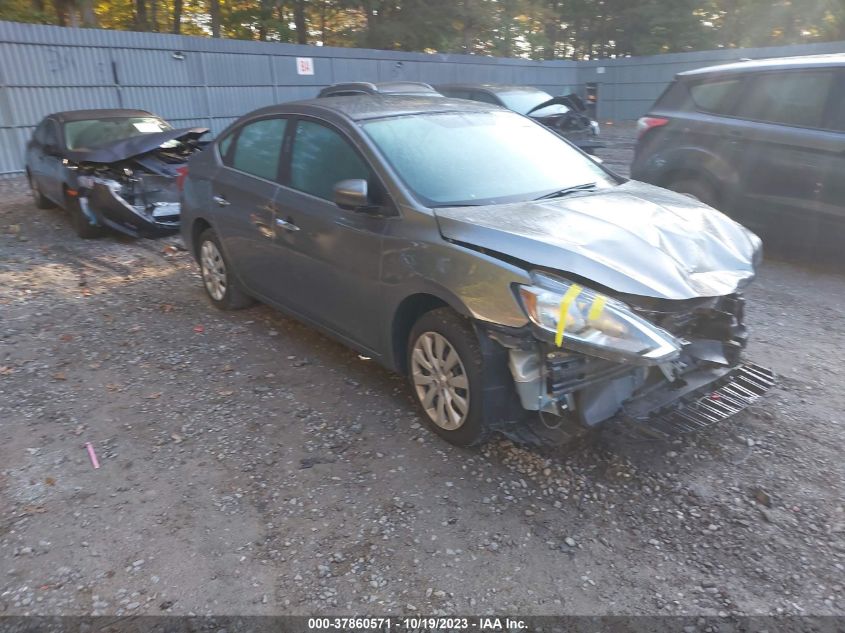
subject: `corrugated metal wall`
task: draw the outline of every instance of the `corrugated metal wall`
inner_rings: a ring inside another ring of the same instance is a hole
[[[23,167],[23,148],[35,125],[46,115],[56,111],[100,107],[135,107],[156,112],[178,127],[195,125],[210,127],[215,134],[245,112],[270,104],[315,96],[321,87],[342,81],[416,80],[432,83],[469,82],[517,83],[535,85],[556,93],[576,87],[577,63],[564,61],[547,62],[454,55],[436,55],[201,38],[160,34],[107,31],[0,22],[0,173],[19,172]],[[314,76],[297,74],[296,57],[313,58]]]
[[[676,72],[748,57],[754,58],[845,51],[845,42],[780,48],[711,51],[587,62],[522,60],[459,55],[437,55],[202,38],[174,35],[65,28],[0,21],[0,174],[23,170],[23,148],[37,122],[50,112],[95,107],[135,107],[154,111],[178,126],[209,126],[215,134],[245,112],[273,103],[315,96],[321,87],[340,81],[418,80],[431,83],[476,82],[513,83],[537,86],[557,95],[592,82],[599,84],[599,119],[635,119],[644,113]],[[314,76],[297,74],[296,57],[311,57],[314,62]]]

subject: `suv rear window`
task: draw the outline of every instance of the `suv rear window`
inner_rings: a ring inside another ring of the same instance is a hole
[[[804,70],[792,72],[769,73],[758,76],[752,80],[739,108],[738,116],[747,119],[805,127],[816,128],[822,127],[826,107],[835,76],[831,71],[810,72]]]
[[[691,85],[689,90],[697,109],[717,114],[732,114],[743,78],[733,78],[716,81],[712,81]]]

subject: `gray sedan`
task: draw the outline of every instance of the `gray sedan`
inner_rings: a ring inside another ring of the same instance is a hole
[[[204,285],[212,303],[222,309],[239,309],[258,299],[294,315],[409,378],[411,390],[435,432],[454,443],[470,446],[498,431],[519,441],[546,443],[621,416],[659,433],[697,430],[745,408],[773,383],[771,371],[740,360],[745,341],[742,290],[753,278],[760,255],[760,240],[743,227],[692,198],[619,178],[530,118],[492,106],[458,100],[378,95],[313,100],[273,106],[247,114],[224,131],[210,148],[191,159],[182,196],[182,234],[201,266]]]

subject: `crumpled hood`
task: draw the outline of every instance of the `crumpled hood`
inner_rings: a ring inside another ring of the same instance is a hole
[[[501,205],[434,209],[442,233],[445,238],[504,254],[542,267],[576,275],[621,293],[675,300],[727,295],[738,290],[754,277],[761,241],[757,236],[719,212],[689,197],[635,181],[630,181],[617,187],[548,200]]]
[[[172,140],[182,140],[197,139],[208,132],[209,128],[183,128],[150,134],[143,134],[129,138],[101,145],[91,149],[75,150],[67,152],[67,157],[71,160],[78,163],[86,162],[103,163],[109,163],[121,161],[153,151],[165,143]]]

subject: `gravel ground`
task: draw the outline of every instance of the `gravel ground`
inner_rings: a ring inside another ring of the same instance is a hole
[[[20,179],[0,185],[0,605],[0,614],[345,614],[447,613],[736,615],[741,614],[845,615],[845,474],[841,454],[845,432],[845,279],[780,263],[767,263],[749,295],[750,358],[779,372],[780,384],[757,406],[699,436],[670,442],[633,440],[609,428],[561,450],[527,450],[500,439],[474,451],[450,447],[424,428],[404,381],[282,314],[263,306],[232,314],[217,312],[205,299],[195,265],[176,240],[76,239],[63,212],[35,210]],[[617,150],[603,152],[612,166],[624,165],[631,132],[605,126]],[[102,467],[93,470],[84,443],[94,445]]]

